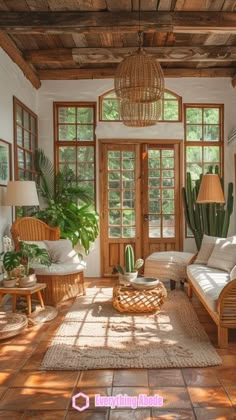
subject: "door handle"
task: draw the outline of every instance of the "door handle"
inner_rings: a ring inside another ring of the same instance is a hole
[[[144,214],[143,218],[144,218],[145,221],[148,221],[149,219],[149,215],[148,214]]]

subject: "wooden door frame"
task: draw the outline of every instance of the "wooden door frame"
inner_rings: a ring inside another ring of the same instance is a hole
[[[140,139],[135,139],[113,138],[105,139],[101,138],[103,139],[98,139],[98,144],[99,166],[98,170],[99,172],[99,196],[100,222],[100,226],[102,226],[101,222],[104,217],[104,214],[102,214],[103,208],[104,198],[102,194],[103,192],[103,179],[104,161],[104,157],[102,151],[102,146],[105,144],[113,144],[117,145],[128,144],[141,144],[145,143],[158,145],[163,145],[167,144],[172,145],[179,145],[179,154],[178,158],[179,162],[179,201],[180,205],[179,222],[180,241],[179,242],[181,251],[183,248],[184,233],[183,226],[183,215],[182,196],[183,178],[184,158],[183,153],[184,147],[183,140],[179,139],[148,139],[144,138]],[[103,230],[101,228],[100,232],[100,236],[101,270],[104,274],[104,263],[102,253],[102,248],[105,238]]]

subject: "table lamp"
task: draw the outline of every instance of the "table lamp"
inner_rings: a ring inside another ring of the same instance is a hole
[[[203,176],[199,190],[198,196],[196,202],[200,204],[209,203],[225,203],[224,193],[223,192],[219,176],[218,174],[205,174]]]

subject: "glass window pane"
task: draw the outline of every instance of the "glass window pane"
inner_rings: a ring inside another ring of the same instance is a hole
[[[174,178],[162,178],[162,187],[174,187]]]
[[[160,177],[160,170],[153,170],[149,169],[149,177],[151,178]]]
[[[164,120],[171,121],[179,120],[178,119],[179,117],[178,113],[179,109],[178,102],[176,101],[164,101]]]
[[[78,185],[79,185],[83,186],[91,199],[94,200],[95,198],[94,184],[94,180],[88,181],[90,180],[83,180],[81,183],[79,179]]]
[[[134,208],[134,204],[135,194],[133,190],[126,190],[128,191],[123,191],[123,201],[122,206],[125,208]]]
[[[59,147],[59,161],[62,162],[75,162],[76,160],[76,147]]]
[[[32,116],[30,117],[31,123],[30,129],[33,134],[36,134],[36,121],[34,117]]]
[[[112,121],[119,121],[120,119],[120,103],[118,100],[114,99],[115,100],[104,100],[102,106],[102,118],[103,120]]]
[[[175,220],[174,216],[166,215],[164,216],[163,217],[163,237],[174,237],[175,235]]]
[[[17,126],[17,145],[22,146],[23,146],[23,142],[22,129],[21,127]]]
[[[110,227],[109,230],[109,238],[120,238],[121,236],[121,228],[119,227]]]
[[[32,165],[33,167],[32,162],[32,157],[31,153],[29,153],[25,152],[26,166],[27,169],[31,169],[32,171]]]
[[[109,219],[108,221],[109,225],[120,225],[120,211],[114,210],[110,210],[109,213]]]
[[[162,157],[174,157],[174,151],[172,150],[165,149],[167,150],[162,150]]]
[[[207,141],[219,141],[219,126],[211,125],[207,125],[205,126],[204,127],[204,140]]]
[[[173,178],[174,176],[174,170],[163,170],[162,173],[162,177],[165,178]]]
[[[80,163],[78,167],[78,176],[80,180],[85,179],[93,179],[94,177],[94,164],[90,162],[91,163]]]
[[[202,147],[194,146],[188,146],[186,149],[186,161],[189,162],[202,162]]]
[[[219,162],[220,152],[219,146],[207,146],[205,147],[204,148],[204,161],[207,162]]]
[[[161,209],[161,204],[160,200],[155,200],[157,201],[149,201],[149,213],[160,213]]]
[[[36,147],[36,140],[35,135],[31,134],[31,151],[35,151]]]
[[[160,238],[161,236],[160,220],[160,216],[152,215],[150,216],[149,217],[149,237],[152,238]]]
[[[93,141],[94,139],[94,126],[92,125],[81,125],[77,127],[77,140],[84,141]]]
[[[213,174],[215,170],[215,168],[217,165],[219,169],[220,167],[220,166],[219,162],[214,162],[214,164],[211,164],[207,163],[203,165],[203,172],[206,173],[210,172],[211,170],[212,168],[213,170]]]
[[[59,107],[58,110],[58,122],[61,123],[75,123],[76,121],[76,117],[75,119],[76,113],[75,107]]]
[[[24,168],[24,154],[23,150],[22,150],[18,148],[17,152],[18,158],[18,167],[20,168]]]
[[[162,192],[162,199],[174,199],[174,189],[163,189]]]
[[[108,196],[109,194],[109,199],[108,197],[109,203],[109,208],[115,208],[113,207],[120,208],[121,204],[121,198],[120,191],[109,191]]]
[[[29,151],[30,149],[30,133],[28,131],[24,131],[24,148],[28,149]]]
[[[157,178],[149,178],[148,182],[148,186],[151,187],[160,187],[160,179],[159,177]]]
[[[123,188],[130,189],[134,189],[134,181],[130,180],[127,180],[123,179],[122,184]]]
[[[149,195],[149,199],[159,199],[160,197],[160,189],[149,189],[148,193]]]
[[[202,126],[194,125],[189,125],[187,126],[186,127],[186,140],[189,141],[202,141]]]
[[[200,108],[187,108],[186,113],[186,123],[189,124],[202,124],[202,109]]]
[[[59,141],[75,141],[76,139],[76,127],[73,125],[59,125],[58,130],[59,128]]]
[[[120,158],[116,159],[118,158],[109,158],[108,161],[108,170],[119,170],[120,168]]]
[[[204,124],[219,124],[220,122],[220,112],[219,108],[204,108]]]
[[[94,147],[85,146],[81,146],[77,148],[78,153],[77,154],[79,163],[80,162],[93,162],[94,160]]]
[[[174,213],[174,201],[172,200],[163,200],[162,211],[162,212],[166,214],[170,214]]]
[[[195,180],[199,178],[201,173],[202,173],[203,169],[203,168],[201,164],[187,164],[186,167],[186,172],[190,172],[191,174],[192,180]]]
[[[73,172],[75,180],[76,178],[76,165],[71,163],[59,163],[59,170],[62,171],[66,168],[67,170],[69,169]]]
[[[78,123],[83,124],[92,124],[94,121],[94,114],[93,107],[78,107],[77,110],[77,115]]]
[[[16,123],[20,125],[23,125],[22,122],[23,121],[22,116],[23,111],[22,107],[17,104],[16,107]]]
[[[29,130],[30,126],[29,128],[29,113],[25,110],[23,111],[24,119],[24,128]]]
[[[125,225],[130,225],[134,226],[135,224],[135,211],[133,210],[123,210],[122,213],[122,224]]]
[[[136,228],[134,227],[123,227],[122,230],[123,235],[121,236],[124,238],[134,238],[136,234]]]
[[[167,158],[168,157],[163,157],[162,162],[162,167],[165,168],[174,168],[174,158],[169,157]]]

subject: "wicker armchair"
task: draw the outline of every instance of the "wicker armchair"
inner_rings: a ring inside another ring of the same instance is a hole
[[[47,287],[43,291],[45,303],[55,305],[58,303],[81,294],[85,295],[84,278],[83,268],[75,268],[75,272],[67,274],[55,273],[55,271],[52,273],[48,272],[44,274],[39,274],[36,272],[38,281],[41,282],[46,283]],[[60,229],[57,227],[52,227],[40,220],[32,217],[24,217],[15,221],[12,226],[11,231],[13,239],[16,249],[19,249],[19,240],[28,241],[59,240],[60,238]]]

